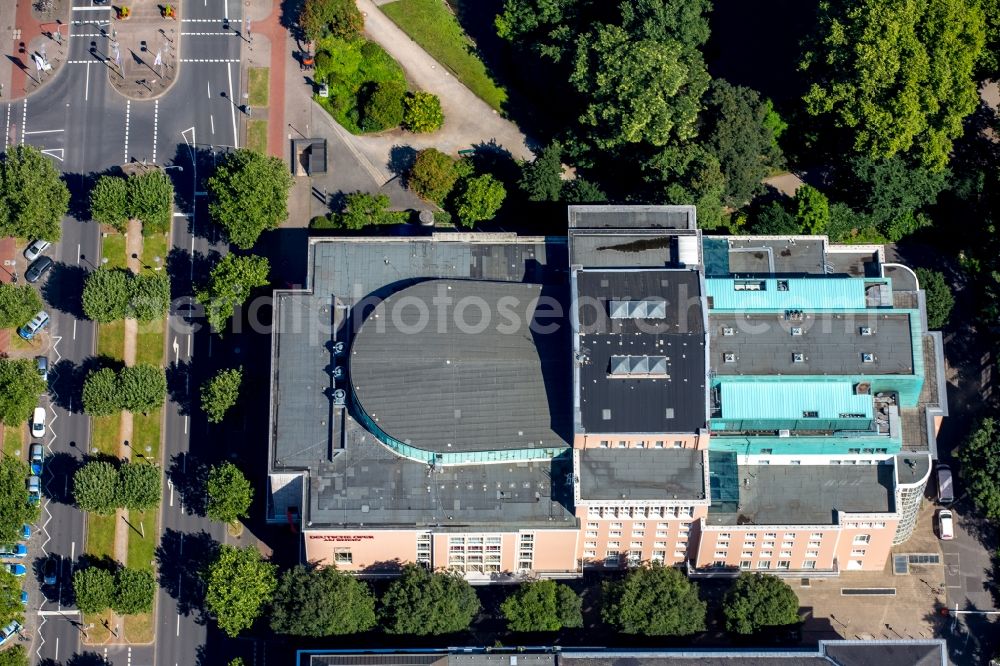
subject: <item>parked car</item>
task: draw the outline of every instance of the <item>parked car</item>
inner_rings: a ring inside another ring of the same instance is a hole
[[[33,504],[39,503],[41,498],[40,481],[40,477],[36,475],[32,475],[28,477],[27,486],[29,497],[29,502]]]
[[[46,418],[45,409],[39,406],[34,409],[31,421],[31,433],[34,438],[43,438],[45,434],[45,422]]]
[[[29,596],[27,592],[23,590],[22,590],[20,594],[21,602],[24,606],[27,606],[29,602]]]
[[[4,566],[9,573],[17,577],[22,577],[26,575],[27,571],[25,566],[21,564],[6,564],[2,566]]]
[[[35,475],[41,476],[42,472],[42,468],[44,461],[44,450],[41,444],[31,444],[29,451],[29,461],[31,469],[31,473]]]
[[[31,526],[28,524],[23,524],[21,530],[21,540],[26,541],[30,539],[32,531],[31,530]]]
[[[31,340],[42,330],[49,324],[50,318],[46,311],[41,311],[36,314],[34,318],[18,330],[19,336],[26,340]]]
[[[35,357],[36,364],[36,368],[40,377],[46,382],[48,378],[48,371],[49,367],[48,360],[46,356],[41,355]]]
[[[46,560],[43,566],[43,583],[46,585],[55,585],[57,582],[59,566],[59,561],[56,555],[50,555]]]
[[[329,98],[329,87],[327,83],[322,83],[319,88],[319,96],[323,98]]]
[[[49,271],[55,262],[49,256],[42,256],[31,264],[25,272],[24,276],[28,283],[35,283]]]
[[[938,510],[939,534],[939,538],[942,540],[950,540],[954,539],[954,529],[953,516],[951,511],[946,509]]]
[[[12,621],[7,625],[0,629],[0,645],[4,644],[21,631],[22,625],[16,621]]]
[[[11,545],[0,545],[0,559],[17,559],[24,558],[27,554],[27,547],[23,544],[15,544]]]
[[[937,466],[936,475],[937,480],[938,502],[943,505],[950,505],[954,500],[954,492],[953,477],[949,466],[945,464],[941,464]]]
[[[51,245],[50,241],[39,239],[32,242],[24,251],[23,255],[28,262],[32,262],[39,258]]]

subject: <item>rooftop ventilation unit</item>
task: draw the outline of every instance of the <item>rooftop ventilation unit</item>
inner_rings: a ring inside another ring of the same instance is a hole
[[[863,363],[874,363],[875,357],[873,353],[862,353],[861,358]]]
[[[334,379],[341,379],[344,373],[343,368],[339,366],[336,366],[332,368],[331,374]]]
[[[790,330],[791,335],[794,336],[802,336],[803,334],[803,328],[801,327],[792,327]]]
[[[804,353],[796,352],[792,354],[792,359],[793,363],[804,363],[805,360]]]
[[[864,326],[860,328],[860,335],[865,336],[871,336],[873,333],[872,327]]]
[[[732,352],[724,352],[723,355],[723,359],[725,363],[736,363],[736,354]]]
[[[722,332],[723,336],[733,336],[735,332],[733,327],[723,327]]]
[[[341,341],[332,344],[332,350],[335,355],[340,355],[344,353],[345,347],[344,343]]]
[[[336,389],[333,393],[333,404],[336,406],[344,406],[346,402],[346,391],[343,389]]]
[[[667,357],[663,356],[612,356],[611,360],[609,376],[613,378],[669,378],[667,370]]]
[[[609,315],[611,319],[666,319],[666,304],[664,299],[647,299],[645,300],[610,300],[609,305]]]

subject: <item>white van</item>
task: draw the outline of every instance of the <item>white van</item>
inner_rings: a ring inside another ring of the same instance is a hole
[[[45,434],[45,411],[43,407],[36,407],[34,410],[31,422],[31,433],[34,438],[43,438]]]
[[[953,477],[949,466],[945,464],[941,464],[937,466],[937,481],[938,503],[942,505],[950,505],[955,499],[954,494]]]
[[[954,539],[954,529],[953,516],[951,511],[946,509],[938,510],[939,534],[939,538],[942,540],[950,540]]]

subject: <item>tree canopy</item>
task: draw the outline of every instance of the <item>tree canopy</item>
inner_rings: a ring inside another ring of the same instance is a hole
[[[73,478],[73,497],[80,509],[101,515],[110,515],[118,508],[126,508],[139,511],[144,511],[157,507],[160,501],[162,488],[161,481],[161,471],[158,466],[145,462],[134,463],[127,461],[118,466],[104,460],[90,460],[75,472]]]
[[[463,179],[454,198],[454,212],[461,225],[471,228],[478,222],[492,219],[500,208],[506,196],[506,190],[502,183],[489,173]]]
[[[84,613],[98,613],[110,608],[115,591],[115,582],[114,575],[106,569],[101,567],[92,566],[78,569],[74,572],[72,582],[77,607]]]
[[[454,159],[448,155],[434,148],[428,148],[418,152],[407,178],[407,186],[420,196],[438,204],[443,204],[446,198],[454,186],[459,176]]]
[[[734,86],[721,79],[716,79],[712,84],[706,99],[707,105],[704,136],[705,148],[716,157],[725,180],[725,204],[735,207],[741,207],[764,190],[762,181],[771,170],[781,165],[783,158],[777,146],[773,132],[767,122],[769,107],[754,90],[741,86]]]
[[[104,175],[97,180],[90,192],[90,203],[91,217],[99,223],[108,225],[121,232],[125,231],[129,215],[129,203],[128,186],[125,178],[111,175]]]
[[[157,585],[152,570],[123,567],[116,572],[114,582],[114,589],[111,599],[111,608],[118,614],[130,615],[151,612]]]
[[[21,144],[8,147],[0,161],[0,230],[0,236],[14,236],[24,238],[38,238],[57,242],[61,236],[62,217],[67,213],[70,196],[68,189],[51,161],[33,146]]]
[[[210,196],[209,212],[214,221],[222,227],[233,244],[243,249],[249,249],[254,245],[262,232],[275,228],[288,217],[287,200],[292,181],[288,168],[281,159],[264,155],[248,149],[239,149],[229,154],[207,181],[207,188]]]
[[[553,142],[544,148],[534,160],[523,165],[519,186],[530,201],[557,201],[561,198],[563,186],[561,157],[562,153],[562,146],[557,142]]]
[[[564,628],[574,628],[583,626],[582,613],[582,600],[569,586],[550,580],[538,580],[524,583],[501,604],[501,611],[507,621],[508,629],[517,632],[558,631]]]
[[[799,187],[794,196],[793,202],[796,212],[796,217],[798,222],[804,234],[823,234],[827,232],[831,219],[829,201],[820,190],[808,184],[804,184]]]
[[[162,491],[161,471],[159,467],[148,462],[136,462],[124,461],[117,470],[116,490],[117,504],[121,507],[136,511],[145,511],[157,507],[160,502]]]
[[[633,143],[645,142],[657,146],[693,138],[702,96],[708,87],[709,77],[702,60],[692,61],[678,42],[639,38],[616,25],[598,25],[592,32],[580,37],[570,82],[587,101],[580,122],[589,132],[590,138],[598,147],[606,149]]]
[[[1000,520],[1000,431],[994,418],[985,418],[979,422],[958,450],[958,457],[962,464],[962,475],[971,496],[977,508],[988,518],[995,521]]]
[[[83,407],[86,413],[96,416],[105,416],[124,411],[148,413],[161,407],[165,399],[167,387],[164,369],[147,364],[139,364],[134,366],[125,367],[117,372],[110,368],[102,368],[92,371],[84,380],[82,394]]]
[[[685,636],[705,629],[706,604],[699,599],[697,587],[678,569],[655,564],[631,569],[622,581],[605,583],[601,611],[602,619],[622,633],[652,636]]]
[[[19,426],[28,420],[37,404],[39,395],[46,390],[45,382],[39,375],[32,359],[0,359],[0,421],[9,426]]]
[[[30,503],[25,482],[29,472],[27,464],[15,456],[0,456],[0,543],[14,543],[19,540],[22,526],[36,521],[40,512],[38,505]]]
[[[0,626],[5,626],[12,621],[24,622],[24,608],[20,597],[22,589],[21,580],[4,568],[0,570]]]
[[[954,303],[954,296],[942,272],[925,268],[917,268],[915,271],[921,288],[925,293],[927,317],[929,329],[938,330],[944,327],[948,322]]]
[[[372,629],[376,626],[375,599],[366,582],[330,567],[315,568],[299,565],[285,571],[279,580],[271,610],[271,629],[277,633],[303,636],[318,637],[359,633]]]
[[[139,219],[142,223],[144,233],[163,233],[169,229],[173,208],[173,186],[168,176],[161,170],[154,170],[126,177],[108,175],[100,176],[90,193],[91,216],[98,222],[111,226],[124,233],[128,219]]]
[[[234,406],[239,398],[242,381],[242,368],[230,368],[221,370],[202,384],[201,389],[201,406],[206,415],[207,419],[210,423],[221,423],[227,411]]]
[[[761,629],[793,624],[799,621],[799,602],[797,596],[790,586],[781,579],[775,576],[744,572],[736,580],[725,596],[723,607],[726,620],[726,630],[741,634],[751,634]]]
[[[962,122],[979,104],[974,68],[985,41],[984,15],[979,3],[973,0],[829,0],[820,4],[818,36],[801,65],[814,80],[805,98],[807,111],[814,115],[829,115],[837,126],[845,129],[852,137],[855,150],[876,160],[911,151],[922,165],[938,171],[946,165],[953,140],[962,133]]]
[[[301,8],[299,16],[299,25],[304,31],[309,39],[314,41],[328,35],[345,39],[349,39],[360,34],[364,24],[364,19],[353,0],[305,0]]]
[[[0,283],[0,328],[10,328],[22,326],[33,318],[36,313],[43,309],[44,305],[38,292],[29,284],[17,285],[6,283]]]
[[[204,575],[207,588],[205,602],[208,609],[216,619],[220,628],[231,637],[252,626],[261,613],[264,606],[270,602],[277,586],[276,565],[264,560],[259,551],[253,546],[238,548],[223,543],[213,561],[209,563]]]
[[[246,300],[253,289],[267,285],[270,266],[267,258],[254,255],[242,256],[227,254],[211,270],[208,283],[203,287],[196,290],[196,299],[204,306],[209,323],[213,330],[218,333],[222,331],[234,312],[236,307]]]
[[[132,318],[142,321],[153,321],[164,316],[169,309],[171,295],[169,278],[165,272],[144,272],[137,275],[126,269],[101,267],[88,274],[84,282],[82,294],[82,305],[84,313],[92,320],[102,323],[106,323],[127,318]]]
[[[206,515],[211,519],[232,524],[242,518],[247,518],[249,509],[253,499],[253,487],[240,470],[230,462],[224,462],[212,467],[209,472],[206,489],[207,493]]]
[[[405,95],[404,102],[403,126],[408,130],[417,133],[427,133],[436,131],[442,127],[444,120],[440,99],[435,95],[428,92],[419,91]]]
[[[400,577],[392,582],[383,597],[380,617],[383,630],[389,634],[434,635],[458,632],[468,628],[480,608],[480,603],[473,588],[461,577],[452,573],[440,572],[432,573],[420,565],[408,564],[403,567]]]
[[[28,652],[23,645],[18,644],[10,647],[0,653],[0,666],[29,666]]]

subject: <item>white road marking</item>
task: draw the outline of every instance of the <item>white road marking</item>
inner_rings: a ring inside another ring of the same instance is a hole
[[[192,335],[190,334],[188,335],[187,346],[187,357],[191,357],[192,343]]]
[[[24,141],[24,136],[26,129],[27,104],[28,101],[26,96],[23,102],[22,128],[21,144],[23,145]]]
[[[12,105],[8,104],[7,109],[7,116],[4,147],[7,148],[9,144],[10,126],[11,115]]]
[[[169,506],[172,507],[174,503],[174,486],[172,482],[168,478],[169,496]]]
[[[41,617],[56,616],[79,615],[81,611],[73,609],[69,609],[58,611],[48,611],[39,609],[37,612],[37,616]]]
[[[197,19],[182,19],[181,22],[184,23],[221,23],[227,19],[221,18],[199,18]]]
[[[178,613],[177,617],[176,626],[176,635],[179,636],[180,615]]]
[[[224,16],[228,21],[228,0],[223,0],[224,10]]]
[[[85,86],[85,101],[89,100],[89,78],[90,64],[88,61],[87,66]]]
[[[29,132],[24,132],[25,135],[45,134],[52,133],[64,132],[66,129],[53,129],[51,130],[37,130]]]
[[[127,100],[126,113],[125,132],[124,139],[124,162],[128,163],[129,159],[128,142],[129,134],[130,112],[130,106],[131,100]]]
[[[74,319],[73,324],[73,328],[72,339],[74,340],[76,339],[77,325],[77,321],[78,320]]]
[[[154,123],[153,144],[152,163],[155,164],[156,162],[157,147],[158,125],[158,98],[154,103]]]
[[[59,646],[60,640],[58,636],[56,637],[55,650],[55,659],[58,660],[59,648]]]
[[[211,98],[211,89],[210,82],[206,80],[206,86],[207,96],[210,100]]]
[[[109,6],[100,7],[98,6],[82,6],[78,7],[72,7],[72,11],[108,11],[112,8]]]
[[[60,148],[55,149],[45,149],[40,152],[43,154],[57,159],[60,161],[64,161],[64,149]]]
[[[183,36],[237,36],[237,33],[233,32],[185,32],[179,33]]]
[[[214,121],[214,116],[215,115],[211,114],[210,115],[211,134],[213,135],[215,134]]]
[[[185,416],[184,423],[184,435],[188,434],[189,418],[188,416]]]
[[[238,135],[236,119],[236,103],[233,95],[233,91],[231,71],[231,66],[227,64],[228,91],[228,96],[231,103],[230,107],[231,109],[232,123],[234,136],[233,141],[233,146],[237,149],[239,148],[238,139]]]
[[[72,542],[71,543],[71,554],[70,561],[72,562],[75,558],[75,541],[74,541]]]
[[[227,63],[225,64],[234,63],[238,63],[242,62],[238,59],[181,59],[180,62],[183,63]],[[78,62],[84,62],[83,60]]]
[[[77,258],[76,263],[78,264],[80,263],[81,253],[81,244],[78,244],[77,254]]]

